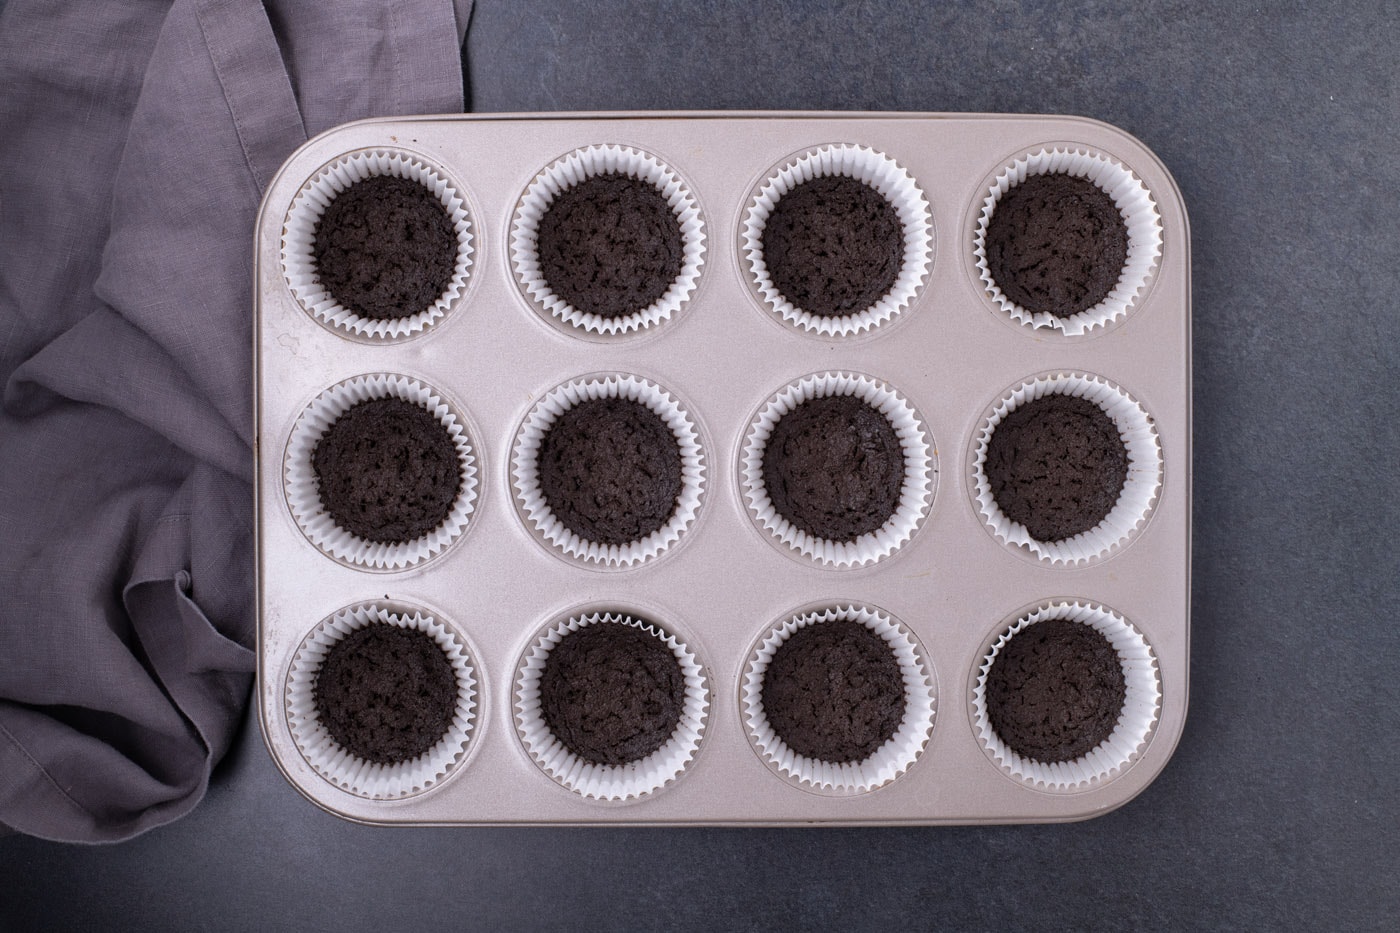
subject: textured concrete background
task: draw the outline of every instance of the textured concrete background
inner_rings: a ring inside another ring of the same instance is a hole
[[[885,830],[387,830],[354,826],[317,811],[279,777],[252,722],[200,808],[186,820],[116,848],[88,849],[0,839],[0,928],[66,927],[101,917],[156,929],[526,927],[1195,927],[1386,928],[1400,909],[1400,703],[1397,545],[1397,320],[1400,6],[1395,3],[1269,3],[1258,8],[1209,3],[585,3],[479,0],[468,41],[472,108],[484,111],[741,108],[1068,112],[1110,121],[1139,136],[1175,173],[1191,216],[1194,261],[1195,513],[1191,713],[1176,757],[1152,787],[1121,810],[1088,823],[1060,826]]]

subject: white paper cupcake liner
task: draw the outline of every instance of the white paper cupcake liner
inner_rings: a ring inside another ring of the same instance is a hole
[[[1145,638],[1116,611],[1090,602],[1056,600],[1021,617],[996,639],[982,660],[973,690],[974,728],[985,751],[1005,774],[1039,789],[1053,791],[1075,791],[1095,786],[1117,775],[1140,756],[1148,742],[1161,712],[1161,688],[1156,659]],[[1040,621],[1066,619],[1090,626],[1102,634],[1114,648],[1122,664],[1125,686],[1124,706],[1114,730],[1105,741],[1079,759],[1049,764],[1021,756],[1007,747],[991,727],[986,701],[986,680],[998,654],[1015,635]]]
[[[521,660],[516,676],[515,719],[519,737],[529,755],[544,772],[564,787],[589,799],[619,801],[651,794],[679,777],[696,755],[706,728],[709,705],[709,691],[704,671],[689,648],[675,636],[654,623],[619,612],[590,612],[571,616],[550,626],[543,634],[536,638]],[[679,721],[669,740],[646,758],[619,766],[589,763],[572,752],[551,733],[540,708],[540,679],[550,652],[569,634],[594,623],[630,625],[659,639],[675,654],[683,675],[685,696]]]
[[[1162,486],[1163,466],[1160,443],[1150,415],[1120,387],[1099,376],[1077,373],[1058,373],[1033,379],[1006,393],[980,423],[972,444],[973,493],[984,523],[997,539],[1055,565],[1074,565],[1105,556],[1126,543],[1146,521],[1156,503]],[[1115,422],[1126,449],[1128,466],[1123,488],[1114,507],[1096,527],[1061,541],[1047,542],[1033,538],[1024,525],[1008,518],[995,501],[985,469],[988,446],[998,424],[1019,405],[1053,394],[1083,398],[1099,406]]]
[[[408,376],[393,374],[369,374],[348,379],[324,391],[305,409],[292,430],[287,447],[284,469],[286,497],[293,517],[309,541],[333,559],[375,570],[401,570],[440,554],[466,530],[478,498],[477,454],[462,420],[433,388]],[[405,543],[370,542],[336,525],[322,504],[312,458],[316,446],[329,427],[346,411],[365,400],[399,398],[420,405],[440,421],[452,437],[460,465],[461,488],[446,518],[439,526],[423,536]]]
[[[370,603],[344,609],[318,624],[300,645],[292,660],[287,679],[286,696],[288,723],[296,746],[311,767],[326,780],[349,793],[372,799],[392,799],[413,795],[438,784],[466,758],[477,714],[476,690],[477,679],[472,658],[463,639],[426,611],[391,608]],[[425,632],[441,647],[456,676],[458,687],[456,707],[448,730],[436,744],[415,759],[397,764],[376,763],[357,757],[336,742],[322,723],[315,702],[315,685],[321,665],[332,645],[356,630],[374,624],[384,624]]]
[[[698,430],[687,410],[664,387],[637,376],[624,374],[608,374],[581,377],[552,390],[530,410],[517,434],[512,459],[512,473],[518,506],[526,522],[545,543],[567,557],[597,568],[624,569],[656,557],[678,542],[693,524],[704,498],[706,461]],[[550,508],[540,487],[538,460],[539,446],[558,416],[583,401],[618,397],[641,403],[660,416],[676,438],[681,460],[682,485],[674,513],[665,525],[638,541],[615,545],[588,540],[563,525]]]
[[[741,683],[742,714],[749,737],[758,753],[771,768],[813,790],[838,795],[863,793],[890,783],[909,769],[923,752],[932,731],[935,709],[935,686],[932,670],[924,663],[918,643],[904,626],[876,607],[849,604],[797,613],[772,629],[751,654],[745,667]],[[897,732],[869,757],[861,761],[842,763],[823,761],[799,754],[773,732],[762,704],[762,688],[767,669],[778,648],[800,628],[835,621],[854,621],[870,629],[889,645],[898,662],[905,687],[905,711]]]
[[[1015,160],[1000,173],[985,196],[974,233],[973,256],[986,293],[999,308],[1017,322],[1036,328],[1051,328],[1072,336],[1083,335],[1123,318],[1144,290],[1162,252],[1162,222],[1152,195],[1130,169],[1106,155],[1082,149],[1044,149]],[[1064,174],[1088,179],[1110,195],[1123,217],[1128,235],[1127,257],[1118,281],[1107,297],[1091,308],[1063,318],[1044,312],[1032,312],[1009,299],[994,281],[986,259],[986,233],[998,202],[1011,188],[1035,174]]]
[[[474,259],[474,235],[465,200],[441,171],[411,153],[389,149],[375,149],[346,154],[321,169],[298,191],[287,214],[281,241],[281,262],[285,280],[299,304],[319,322],[341,333],[384,342],[416,335],[443,317],[465,291]],[[317,224],[332,200],[356,182],[379,175],[407,178],[421,183],[444,205],[454,226],[458,254],[449,286],[429,308],[403,318],[381,319],[366,318],[342,306],[321,284],[313,252]]]
[[[805,376],[771,396],[750,424],[741,450],[740,477],[742,494],[754,524],[787,548],[822,565],[836,568],[859,567],[883,559],[902,547],[922,524],[931,506],[937,479],[936,453],[929,433],[914,406],[892,388],[868,376],[844,372],[829,372]],[[810,399],[847,395],[859,398],[884,414],[893,426],[904,452],[904,480],[895,514],[878,529],[847,542],[818,537],[799,528],[775,510],[763,479],[763,458],[774,427],[783,416]]]
[[[684,306],[696,289],[705,255],[705,230],[698,203],[678,174],[647,152],[617,145],[596,145],[576,150],[545,168],[524,192],[517,207],[511,229],[511,254],[516,277],[523,292],[543,313],[582,332],[605,336],[621,335],[650,328],[674,317]],[[559,297],[542,277],[537,242],[540,221],[558,195],[591,176],[617,173],[648,182],[664,195],[680,225],[683,247],[682,270],[658,300],[631,314],[612,317],[581,311]]]
[[[814,149],[788,162],[763,183],[747,210],[741,229],[741,247],[751,282],[767,306],[782,320],[797,329],[821,335],[850,336],[870,330],[894,318],[911,304],[926,280],[932,261],[932,221],[929,203],[913,177],[888,156],[867,147],[845,144],[833,144]],[[777,202],[799,184],[824,176],[847,176],[863,182],[875,189],[896,209],[903,231],[904,246],[901,269],[889,292],[868,308],[840,316],[822,316],[797,307],[775,287],[764,258],[763,233]]]

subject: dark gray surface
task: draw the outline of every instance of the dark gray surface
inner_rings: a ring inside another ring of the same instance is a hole
[[[98,850],[0,838],[0,927],[24,929],[76,924],[233,929],[265,924],[312,929],[406,928],[468,921],[486,926],[918,926],[991,927],[1188,926],[1384,928],[1400,908],[1400,800],[1392,780],[1400,770],[1400,635],[1391,620],[1398,596],[1395,373],[1400,372],[1394,291],[1400,259],[1397,209],[1400,13],[1396,3],[1276,5],[1238,15],[1209,4],[1012,4],[924,11],[921,3],[818,5],[479,2],[468,41],[475,110],[734,108],[941,110],[1078,113],[1110,121],[1139,136],[1174,172],[1191,214],[1194,264],[1195,472],[1191,711],[1178,753],[1155,784],[1117,813],[1065,826],[886,830],[394,830],[357,827],[317,811],[279,777],[252,724],[192,816],[123,845]]]

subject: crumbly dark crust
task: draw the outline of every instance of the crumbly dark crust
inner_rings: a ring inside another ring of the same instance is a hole
[[[574,754],[590,763],[616,766],[643,759],[664,745],[675,731],[684,705],[684,677],[676,655],[660,638],[627,624],[598,622],[569,633],[550,651],[540,675],[540,706],[543,719],[553,735]]]
[[[996,427],[989,441],[984,470],[998,506],[1009,519],[1023,524],[1034,539],[1050,542],[1066,539],[1096,527],[1114,507],[1126,482],[1128,463],[1127,450],[1115,422],[1097,404],[1081,398],[1052,393],[1014,408]]]
[[[794,306],[819,316],[836,316],[862,311],[888,294],[899,274],[903,260],[903,230],[895,207],[873,188],[859,180],[844,176],[821,176],[798,185],[777,201],[762,234],[763,257],[774,285]]]
[[[556,296],[580,311],[613,319],[639,312],[660,299],[682,271],[684,246],[679,220],[663,194],[649,182],[616,173],[594,175],[559,193],[541,218],[536,239],[542,277]]]
[[[998,202],[986,232],[986,257],[991,277],[1007,298],[1033,313],[1047,312],[1057,317],[1066,317],[1091,308],[1107,297],[1118,281],[1127,257],[1128,238],[1126,224],[1111,196],[1089,180],[1064,174],[1034,174],[1007,191]]]
[[[459,687],[454,669],[439,645],[425,632],[376,622],[351,632],[330,647],[313,684],[313,698],[320,720],[337,743],[358,758],[379,763],[394,764],[412,760],[436,745],[450,729]]]
[[[620,398],[584,400],[560,414],[547,431],[538,450],[538,469],[542,494],[552,513],[564,526],[589,541],[618,546],[643,539],[667,524],[675,511],[682,488],[682,461],[676,436],[660,416],[641,402]]]
[[[797,753],[819,760],[838,763],[864,760],[873,754],[896,733],[904,715],[906,700],[901,668],[888,642],[856,621],[839,619],[800,627],[776,649],[762,680],[761,699],[764,711],[775,734]]]
[[[445,425],[423,407],[398,397],[363,401],[338,416],[317,442],[311,457],[321,503],[336,525],[363,539],[380,543],[402,543],[419,538],[444,523],[461,488],[461,463],[453,440]]]
[[[1033,624],[1012,637],[1000,650],[988,674],[986,684],[986,701],[990,724],[1002,742],[1019,755],[1047,764],[1079,759],[1111,736],[1122,710],[1127,691],[1120,658],[1103,634],[1084,624],[1064,619],[1052,619]]]
[[[897,511],[905,467],[904,454],[896,432],[886,416],[855,396],[829,396],[807,400],[780,418],[772,431],[763,455],[762,475],[766,490],[775,510],[803,531],[832,541],[851,541],[884,525]]]
[[[338,303],[362,317],[379,320],[408,317],[426,310],[448,289],[453,275],[458,249],[455,229],[446,208],[425,186],[413,180],[391,176],[372,176],[353,184],[329,203],[314,232],[313,252],[318,280]]]

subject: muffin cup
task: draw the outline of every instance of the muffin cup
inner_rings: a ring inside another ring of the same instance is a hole
[[[531,409],[517,433],[512,459],[512,475],[518,508],[532,532],[558,553],[589,566],[610,569],[625,569],[658,556],[681,540],[696,519],[704,497],[706,464],[698,428],[685,408],[664,387],[637,376],[624,374],[601,374],[577,378],[552,390]],[[682,486],[674,513],[664,526],[640,540],[618,545],[590,541],[564,526],[551,510],[540,488],[538,450],[549,429],[559,416],[582,401],[616,397],[639,402],[660,416],[676,438],[681,460]]]
[[[1130,169],[1109,156],[1084,149],[1046,148],[1017,159],[1000,172],[985,195],[974,232],[973,256],[984,290],[993,303],[1015,321],[1037,329],[1050,328],[1071,336],[1081,336],[1122,319],[1144,292],[1162,251],[1162,221],[1151,193]],[[1109,194],[1123,217],[1128,237],[1127,256],[1118,280],[1108,296],[1094,306],[1070,316],[1058,317],[1048,312],[1032,312],[1008,298],[993,279],[986,257],[986,233],[1000,199],[1015,185],[1036,174],[1063,174],[1087,179]]]
[[[697,200],[676,173],[649,153],[617,145],[594,145],[571,152],[543,169],[522,195],[515,211],[510,237],[512,261],[517,281],[524,294],[542,313],[583,333],[604,336],[623,335],[655,326],[678,314],[695,291],[704,261],[705,231]],[[680,226],[683,248],[682,269],[659,300],[631,314],[611,317],[579,310],[555,294],[543,277],[538,252],[537,239],[540,222],[557,195],[589,177],[607,174],[621,174],[648,182],[664,195]]]
[[[1021,616],[995,638],[982,659],[972,691],[974,729],[984,750],[1001,770],[1013,778],[1038,789],[1057,792],[1072,792],[1087,789],[1117,776],[1139,757],[1148,742],[1161,712],[1161,685],[1155,656],[1145,638],[1119,614],[1108,608],[1086,601],[1054,601]],[[1102,634],[1114,648],[1122,665],[1125,684],[1124,704],[1116,726],[1107,739],[1082,757],[1065,762],[1047,763],[1023,757],[1007,747],[991,727],[986,701],[986,680],[998,654],[1015,635],[1040,621],[1066,619],[1090,626]]]
[[[787,162],[761,184],[744,217],[739,243],[750,281],[765,305],[780,319],[796,329],[819,335],[850,336],[870,330],[896,317],[910,305],[926,281],[932,260],[932,219],[928,201],[912,176],[888,156],[867,147],[834,143],[817,148]],[[795,306],[774,285],[763,254],[763,233],[778,200],[803,182],[826,176],[848,176],[870,185],[896,209],[903,231],[903,255],[901,269],[889,292],[868,308],[840,316],[818,315]]]
[[[741,677],[741,710],[748,736],[756,751],[769,767],[809,790],[834,795],[856,795],[884,786],[906,772],[922,754],[932,731],[935,709],[935,684],[931,667],[925,663],[922,650],[912,635],[902,624],[878,608],[853,604],[800,611],[771,629],[750,655]],[[899,727],[891,738],[865,760],[842,763],[824,761],[799,754],[774,733],[762,705],[762,690],[765,673],[778,648],[796,631],[807,626],[840,620],[859,622],[887,643],[897,658],[905,688],[905,711]]]
[[[543,771],[562,786],[586,798],[617,802],[651,794],[678,778],[697,754],[706,727],[709,705],[708,685],[702,668],[689,648],[672,634],[653,623],[619,612],[597,611],[571,615],[551,625],[534,640],[521,659],[516,675],[515,718],[518,735],[528,754]],[[539,682],[549,654],[568,634],[592,624],[619,624],[631,626],[661,639],[677,658],[684,678],[684,701],[679,721],[668,742],[643,759],[622,765],[591,764],[572,752],[552,734],[541,712]]]
[[[310,766],[322,777],[348,793],[372,799],[393,799],[416,794],[438,784],[459,766],[467,755],[477,713],[476,693],[477,679],[467,645],[457,634],[426,611],[367,603],[342,609],[317,625],[294,654],[287,677],[286,698],[288,723],[295,744]],[[456,706],[448,732],[433,746],[415,759],[396,764],[375,763],[358,757],[338,745],[321,722],[313,694],[320,667],[331,647],[350,633],[373,624],[386,624],[427,633],[441,647],[452,667],[458,683]]]
[[[935,491],[937,475],[936,453],[929,433],[915,408],[894,389],[869,376],[844,372],[829,372],[804,376],[770,397],[750,423],[740,454],[740,490],[754,524],[789,550],[824,566],[836,568],[860,567],[886,558],[905,544],[927,517]],[[846,395],[858,397],[884,414],[894,428],[904,453],[904,478],[895,514],[878,529],[848,542],[830,540],[805,532],[775,510],[763,479],[763,460],[771,433],[781,417],[810,399]]]
[[[394,374],[369,374],[348,379],[322,392],[303,412],[292,431],[287,446],[284,469],[286,497],[294,519],[308,540],[323,552],[337,560],[372,570],[402,570],[440,554],[465,532],[476,505],[478,482],[477,455],[463,421],[433,388],[411,377]],[[437,528],[414,540],[401,543],[371,542],[337,526],[321,502],[312,457],[318,441],[339,416],[360,402],[385,398],[399,398],[425,407],[445,426],[452,438],[460,465],[461,487],[449,513]]]
[[[474,258],[474,235],[465,200],[442,171],[413,154],[390,149],[371,149],[344,155],[320,169],[297,193],[287,214],[282,233],[280,254],[283,273],[288,286],[300,305],[319,322],[340,333],[376,341],[389,341],[411,337],[438,322],[465,292]],[[451,219],[457,240],[457,255],[449,286],[430,307],[403,318],[381,319],[367,318],[344,307],[321,285],[313,252],[316,227],[331,201],[356,182],[379,175],[409,178],[425,186],[444,205]]]
[[[1054,565],[1074,565],[1101,558],[1122,547],[1145,524],[1159,496],[1163,480],[1163,463],[1160,443],[1150,415],[1120,387],[1099,376],[1077,373],[1058,373],[1037,377],[1005,393],[977,428],[972,445],[972,491],[985,526],[998,540]],[[1122,491],[1110,513],[1094,528],[1064,540],[1049,542],[1034,539],[1024,525],[1008,518],[995,501],[985,469],[988,446],[998,424],[1012,411],[1024,403],[1054,394],[1083,398],[1099,406],[1114,421],[1127,452],[1128,468]]]

